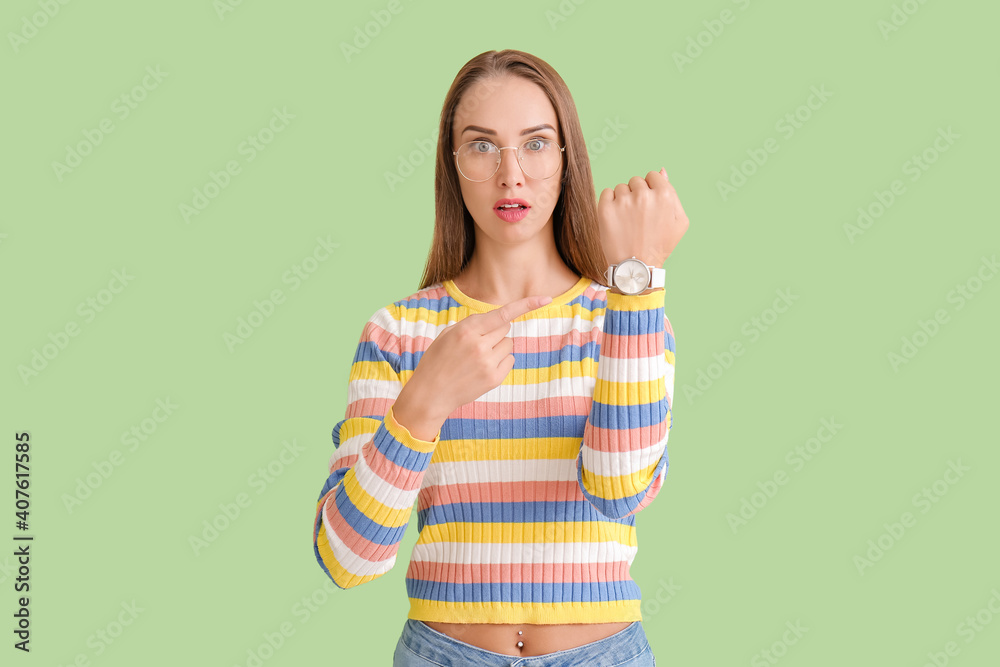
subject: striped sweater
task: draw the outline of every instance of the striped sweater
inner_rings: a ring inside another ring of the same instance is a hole
[[[391,406],[428,347],[445,328],[472,314],[497,308],[464,295],[451,280],[438,282],[377,311],[365,325],[350,371],[346,417],[333,427],[334,450],[316,508],[313,532],[315,557],[338,587],[350,589],[389,572],[416,503],[418,535],[405,576],[411,619],[458,623],[516,623],[539,624],[600,623],[641,620],[639,588],[628,573],[637,551],[635,514],[656,498],[668,469],[666,445],[672,420],[675,339],[664,309],[664,290],[634,296],[611,293],[601,284],[582,276],[573,288],[511,323],[515,365],[502,384],[452,412],[432,441],[417,439],[394,418]]]

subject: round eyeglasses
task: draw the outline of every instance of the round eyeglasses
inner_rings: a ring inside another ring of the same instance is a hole
[[[520,147],[499,147],[487,140],[474,140],[461,145],[457,151],[453,151],[458,169],[462,176],[473,182],[480,182],[488,180],[498,171],[501,161],[501,151],[508,148],[515,149],[519,164],[524,174],[531,178],[540,180],[550,178],[560,169],[564,147],[557,146],[554,141],[542,138],[527,139]]]

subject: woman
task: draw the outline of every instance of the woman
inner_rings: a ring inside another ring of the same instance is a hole
[[[335,452],[315,510],[314,549],[319,563],[338,586],[350,589],[391,570],[416,501],[419,533],[405,578],[411,608],[394,656],[394,665],[508,665],[517,657],[532,665],[652,665],[656,663],[641,624],[639,589],[627,573],[637,550],[634,515],[654,499],[667,471],[666,443],[672,419],[674,333],[663,311],[662,265],[689,225],[664,169],[603,190],[596,205],[588,157],[575,107],[563,80],[547,63],[525,52],[509,50],[479,54],[462,68],[447,94],[441,118],[435,182],[436,214],[434,237],[420,290],[379,310],[366,324],[351,368],[347,414],[333,429]],[[622,264],[606,287],[611,264]]]

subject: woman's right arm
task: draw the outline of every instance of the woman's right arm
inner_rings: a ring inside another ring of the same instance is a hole
[[[346,416],[334,426],[332,436],[336,450],[330,461],[329,476],[319,495],[313,529],[315,555],[320,565],[339,588],[350,588],[375,579],[391,569],[435,447],[438,443],[444,418],[436,419],[432,410],[422,412],[421,393],[401,383],[398,308],[388,305],[375,313],[365,326],[350,370]]]
[[[366,324],[350,372],[347,414],[333,429],[333,440],[337,449],[330,462],[330,473],[318,499],[314,524],[314,549],[317,560],[338,587],[348,588],[373,580],[391,569],[445,420],[453,411],[502,383],[514,365],[513,340],[506,336],[514,319],[551,301],[550,297],[526,297],[486,313],[473,314],[439,332],[425,351],[414,350],[410,358],[421,358],[404,386],[400,377],[403,362],[400,337],[401,308],[393,305],[380,309]]]

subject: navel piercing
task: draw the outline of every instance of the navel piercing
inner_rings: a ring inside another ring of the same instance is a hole
[[[516,643],[518,647],[523,647],[523,642],[520,641]]]
[[[521,635],[523,634],[523,631],[518,631],[518,634]]]

